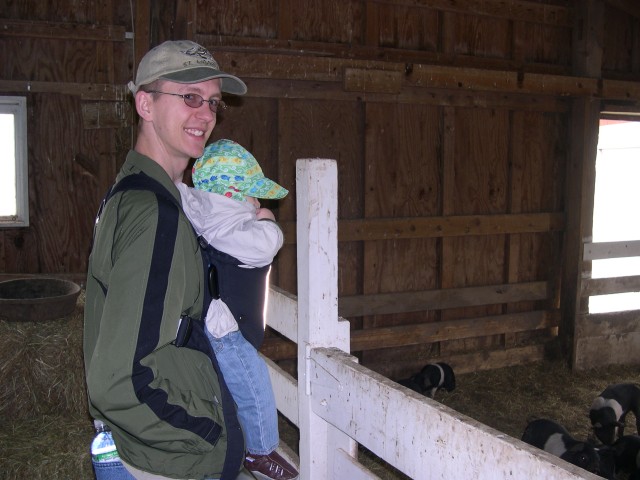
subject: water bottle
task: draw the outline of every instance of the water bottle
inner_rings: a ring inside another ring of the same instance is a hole
[[[112,434],[108,426],[99,420],[94,420],[94,426],[96,431],[96,435],[93,440],[91,446],[91,451],[92,461],[97,464],[115,462],[120,460]]]

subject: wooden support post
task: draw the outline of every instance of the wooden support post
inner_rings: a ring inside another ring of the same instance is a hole
[[[579,339],[575,337],[575,327],[578,315],[588,309],[588,305],[581,305],[581,285],[584,268],[590,271],[590,263],[583,264],[583,240],[592,236],[593,216],[593,205],[595,189],[595,168],[600,111],[600,102],[598,98],[586,97],[573,100],[570,120],[571,130],[570,140],[571,144],[566,173],[566,200],[565,204],[566,222],[563,253],[564,262],[561,291],[561,304],[562,314],[559,332],[564,357],[570,359],[571,368],[576,368],[576,346]],[[576,6],[576,21],[574,28],[573,74],[597,78],[601,76],[603,25],[604,4],[602,0],[587,0]]]
[[[300,477],[309,480],[322,480],[333,477],[335,454],[339,448],[355,457],[357,452],[356,443],[350,438],[324,421],[313,412],[311,400],[311,349],[319,347],[336,347],[349,353],[349,331],[348,322],[338,322],[337,232],[337,164],[333,159],[297,160],[296,178],[297,204],[298,324],[298,396],[300,439]]]

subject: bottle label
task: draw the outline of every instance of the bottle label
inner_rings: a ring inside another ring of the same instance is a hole
[[[117,450],[113,450],[111,451],[92,455],[92,460],[97,463],[114,462],[119,460],[119,456]]]

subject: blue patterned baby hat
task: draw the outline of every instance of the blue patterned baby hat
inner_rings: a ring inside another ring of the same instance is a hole
[[[244,195],[262,199],[280,199],[288,195],[288,190],[264,176],[260,166],[252,154],[239,144],[229,139],[222,139],[212,143],[206,147],[202,156],[195,161],[192,171],[192,180],[195,188],[220,194],[237,200],[244,201]]]

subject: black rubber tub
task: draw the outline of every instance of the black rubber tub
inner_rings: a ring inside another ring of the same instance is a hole
[[[8,280],[0,282],[0,318],[11,321],[45,321],[60,318],[71,314],[74,310],[81,287],[74,282],[62,279],[38,277],[25,278]]]

